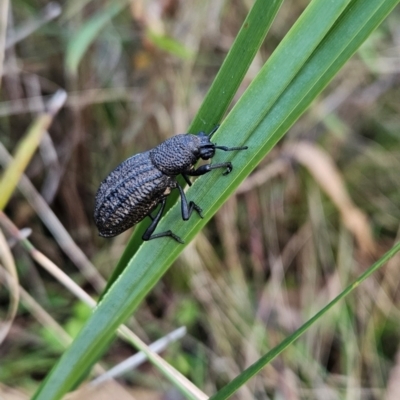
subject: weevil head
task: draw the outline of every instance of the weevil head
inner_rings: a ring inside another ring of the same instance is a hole
[[[210,135],[207,135],[203,132],[201,132],[196,135],[199,141],[199,145],[197,151],[197,157],[202,159],[205,160],[211,159],[215,154],[215,144],[211,142],[211,138]]]

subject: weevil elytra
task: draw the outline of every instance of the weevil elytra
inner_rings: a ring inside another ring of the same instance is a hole
[[[153,149],[133,156],[122,162],[101,184],[96,194],[94,219],[99,231],[99,235],[105,237],[113,237],[125,231],[148,216],[152,221],[141,238],[145,241],[165,236],[169,236],[179,242],[184,243],[181,238],[169,230],[161,233],[154,233],[164,211],[167,197],[173,189],[178,189],[181,197],[181,211],[183,220],[188,220],[194,210],[202,217],[202,209],[192,201],[188,202],[183,189],[176,180],[177,175],[182,175],[186,182],[191,186],[190,176],[200,176],[220,167],[225,169],[224,175],[229,174],[233,168],[231,162],[226,162],[203,165],[195,169],[195,164],[199,159],[208,160],[214,156],[216,149],[226,151],[245,150],[248,146],[234,147],[218,146],[210,140],[218,127],[217,125],[208,136],[203,132],[196,134],[182,134],[171,137]],[[151,214],[156,208],[161,205],[155,216]]]

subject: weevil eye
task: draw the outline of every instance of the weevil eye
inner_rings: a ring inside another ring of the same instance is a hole
[[[204,160],[207,160],[213,157],[215,153],[215,151],[214,144],[210,144],[200,148],[200,152],[199,156]]]

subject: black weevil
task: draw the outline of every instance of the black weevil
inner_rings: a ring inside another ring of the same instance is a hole
[[[153,149],[133,156],[122,162],[101,184],[96,194],[94,219],[99,231],[99,235],[105,237],[113,237],[123,232],[148,216],[152,221],[141,238],[145,241],[165,236],[169,236],[183,244],[182,239],[169,230],[161,233],[154,233],[163,213],[167,197],[173,189],[178,188],[181,198],[181,210],[183,220],[188,220],[194,210],[202,217],[202,209],[192,201],[188,202],[182,187],[177,182],[176,177],[181,174],[187,183],[191,185],[189,176],[200,176],[218,168],[225,168],[224,176],[230,173],[233,169],[231,162],[226,162],[202,165],[196,169],[194,167],[199,159],[208,160],[214,156],[216,148],[224,151],[243,150],[248,146],[229,148],[225,146],[219,146],[211,142],[211,137],[219,127],[217,125],[208,136],[203,131],[196,135],[190,134],[182,134],[171,137]],[[151,212],[160,204],[161,204],[156,216],[152,216]]]

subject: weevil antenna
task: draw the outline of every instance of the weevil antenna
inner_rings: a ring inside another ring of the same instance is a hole
[[[218,129],[220,125],[218,123],[212,130],[209,134],[208,136],[211,140],[211,138]]]
[[[244,150],[248,149],[248,146],[233,147],[221,146],[216,146],[213,148],[218,149],[225,151],[229,151]]]

